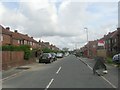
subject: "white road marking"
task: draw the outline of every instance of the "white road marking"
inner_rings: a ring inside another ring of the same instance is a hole
[[[8,79],[16,76],[24,72],[26,70],[19,72],[7,77],[3,78],[2,81],[4,81]]]
[[[57,75],[61,69],[61,68],[60,66],[56,73]]]
[[[55,79],[51,79],[51,80],[45,89],[46,90],[48,89],[54,80]]]
[[[93,70],[91,66],[90,68],[90,65],[87,64],[88,67],[92,70]]]
[[[118,88],[114,85],[104,77],[102,76],[101,76],[104,80],[110,84],[113,88]]]

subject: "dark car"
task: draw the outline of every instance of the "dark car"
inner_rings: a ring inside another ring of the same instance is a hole
[[[120,53],[115,55],[113,57],[113,62],[120,63]]]
[[[49,53],[43,53],[40,59],[39,58],[39,63],[49,63],[53,62],[53,59],[51,54]]]
[[[53,60],[56,61],[58,59],[56,57],[56,53],[51,53]]]

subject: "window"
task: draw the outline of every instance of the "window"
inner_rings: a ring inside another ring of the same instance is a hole
[[[18,44],[20,44],[20,42],[22,41],[18,40]]]
[[[115,39],[115,44],[117,41],[115,37]]]
[[[23,41],[21,41],[21,46],[23,43]]]
[[[28,41],[24,40],[24,44],[27,44],[27,42]]]
[[[93,44],[93,48],[96,48],[95,44],[94,46]]]
[[[1,34],[0,38],[0,42],[4,41],[3,40],[3,36]]]
[[[34,46],[34,43],[33,44]]]
[[[30,44],[29,40],[28,42],[27,42],[29,46]]]
[[[30,45],[32,45],[32,42],[30,42]]]
[[[110,41],[109,39],[109,43],[110,45]]]
[[[106,43],[107,45],[107,41],[106,39]]]

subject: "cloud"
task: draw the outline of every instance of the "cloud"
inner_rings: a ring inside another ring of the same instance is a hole
[[[32,1],[28,2],[22,2],[24,1],[19,2],[19,7],[16,9],[10,9],[2,3],[0,3],[0,20],[4,26],[9,26],[13,29],[18,29],[19,32],[27,33],[37,39],[41,38],[46,41],[49,41],[54,44],[60,47],[61,48],[65,47],[74,48],[76,43],[79,46],[77,47],[83,46],[86,41],[86,30],[85,32],[84,27],[88,27],[89,36],[89,40],[92,40],[100,38],[109,31],[114,31],[117,25],[117,12],[117,3],[111,3],[107,2],[102,3],[94,2],[89,3],[85,2],[75,2],[71,0],[61,0],[61,3],[59,3],[59,7],[56,8],[56,2],[47,0],[41,0],[37,2]]]

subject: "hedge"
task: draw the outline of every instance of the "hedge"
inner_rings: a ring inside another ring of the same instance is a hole
[[[25,45],[17,46],[11,45],[8,45],[0,47],[0,50],[5,51],[24,51],[24,58],[25,60],[29,60],[30,56],[31,56],[31,52],[30,47],[29,45]]]
[[[42,49],[43,53],[51,53],[52,52],[57,53],[58,51],[47,48],[44,48]]]

